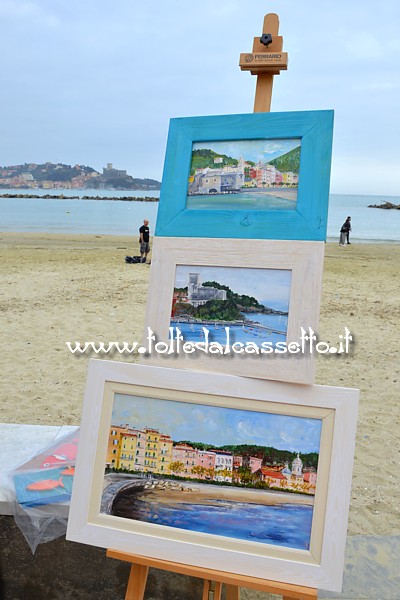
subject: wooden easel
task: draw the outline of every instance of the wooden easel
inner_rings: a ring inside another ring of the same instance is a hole
[[[148,573],[150,567],[204,579],[204,583],[202,600],[221,600],[222,584],[226,584],[226,600],[240,600],[240,586],[268,593],[282,595],[284,600],[317,600],[317,590],[301,586],[277,582],[246,576],[237,575],[229,573],[162,560],[144,557],[112,550],[107,550],[107,557],[113,558],[131,563],[131,570],[125,600],[143,600]]]
[[[283,600],[317,600],[317,593],[316,589],[219,571],[135,555],[108,549],[107,557],[131,563],[131,568],[125,600],[143,600],[144,596],[148,573],[150,567],[199,578],[204,580],[202,600],[221,600],[222,584],[226,585],[226,600],[240,600],[240,588],[243,587],[282,596]],[[280,70],[287,69],[287,53],[282,52],[283,44],[283,38],[278,35],[279,27],[279,20],[278,15],[271,13],[265,16],[262,34],[270,34],[272,40],[266,39],[268,45],[263,44],[260,37],[254,38],[252,53],[241,54],[239,65],[242,70],[250,71],[252,75],[257,75],[257,79],[254,108],[254,112],[270,112],[273,81],[274,76],[280,74]]]

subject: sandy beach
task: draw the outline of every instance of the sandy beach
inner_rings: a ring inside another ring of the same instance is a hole
[[[303,494],[283,493],[272,491],[250,489],[246,489],[235,487],[208,485],[195,482],[179,484],[184,488],[183,492],[179,490],[169,489],[163,489],[161,492],[156,486],[155,490],[150,489],[143,493],[141,497],[149,501],[159,501],[161,496],[163,501],[171,503],[206,504],[216,498],[228,501],[245,502],[266,505],[288,504],[305,505],[314,505],[314,496],[310,496]]]
[[[143,329],[149,265],[125,265],[124,256],[138,254],[138,243],[133,237],[0,233],[0,310],[2,350],[0,360],[2,377],[0,383],[0,421],[49,425],[64,424],[79,424],[89,354],[73,355],[67,350],[66,341],[139,341]],[[326,251],[319,339],[334,342],[347,326],[355,338],[353,353],[347,357],[321,356],[318,361],[317,383],[361,388],[361,398],[349,526],[349,534],[400,534],[400,502],[397,489],[400,473],[399,346],[396,336],[400,313],[400,288],[398,282],[400,245],[378,244],[354,244],[345,248],[327,243]],[[130,362],[138,358],[117,355],[107,357]]]
[[[288,200],[296,201],[297,199],[297,195],[298,191],[297,188],[293,189],[285,189],[275,188],[271,190],[265,190],[265,194],[274,197],[276,197]]]

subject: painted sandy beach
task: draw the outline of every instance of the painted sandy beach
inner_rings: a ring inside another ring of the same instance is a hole
[[[0,421],[39,424],[79,424],[86,377],[88,355],[72,355],[65,346],[66,341],[125,341],[140,340],[143,329],[149,265],[124,265],[124,255],[137,253],[138,244],[134,237],[0,233],[0,266],[2,282],[0,292],[2,351],[0,358],[2,375],[0,392],[3,399],[0,408]],[[400,506],[396,481],[400,479],[398,450],[400,377],[396,336],[399,319],[400,291],[397,282],[400,259],[400,244],[357,244],[344,248],[329,242],[326,247],[320,331],[320,339],[333,342],[347,325],[355,339],[353,354],[345,358],[319,356],[316,383],[361,388],[359,417],[349,524],[349,534],[394,535],[400,533]],[[132,363],[133,357],[114,355],[107,357]]]
[[[235,500],[236,501],[266,505],[289,504],[297,504],[313,506],[314,502],[314,497],[310,495],[300,494],[288,494],[277,492],[266,492],[262,490],[256,490],[236,489],[231,487],[213,486],[197,483],[183,483],[179,482],[179,486],[186,488],[187,492],[183,490],[176,491],[170,490],[163,490],[163,499],[171,503],[193,503],[200,504],[206,502],[211,498],[217,498],[229,501]],[[154,490],[149,490],[146,494],[149,500],[157,500],[158,496]]]

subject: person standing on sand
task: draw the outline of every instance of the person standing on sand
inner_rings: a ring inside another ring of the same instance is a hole
[[[139,238],[140,248],[141,262],[146,263],[148,253],[150,252],[150,246],[149,241],[150,237],[149,228],[149,220],[145,219],[142,226],[139,229]]]
[[[345,242],[346,240],[348,245],[349,243],[350,245],[349,236],[351,229],[351,218],[349,215],[346,220],[342,226],[340,232],[340,238],[339,245],[345,246]]]

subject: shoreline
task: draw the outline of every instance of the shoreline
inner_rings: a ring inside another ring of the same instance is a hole
[[[80,239],[89,238],[106,238],[114,239],[118,238],[128,240],[130,244],[135,241],[136,237],[121,233],[106,233],[78,232],[70,231],[66,232],[62,231],[33,231],[24,229],[18,230],[14,229],[10,230],[0,228],[0,235],[11,237],[17,234],[27,238],[32,237],[53,239],[55,240],[59,239],[76,238]],[[400,244],[400,239],[397,240],[361,238],[351,237],[353,241],[351,245],[387,245],[394,245],[396,246]],[[326,243],[339,246],[338,242],[339,236],[336,237],[328,237]]]
[[[354,244],[386,244],[390,245],[391,244],[395,245],[400,244],[400,239],[398,240],[379,239],[361,238],[351,237],[352,241],[351,246],[354,242]],[[331,237],[327,237],[326,243],[336,244],[339,245],[339,234],[337,238]]]

